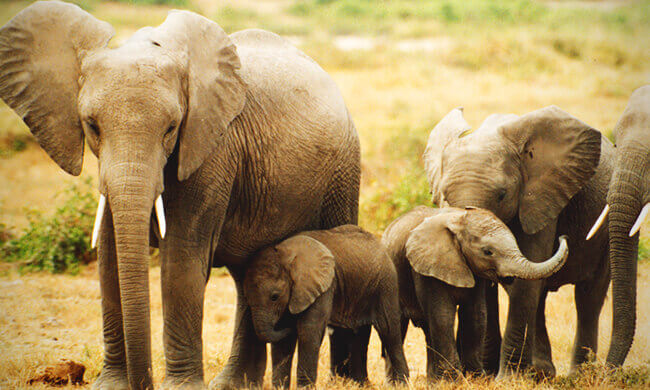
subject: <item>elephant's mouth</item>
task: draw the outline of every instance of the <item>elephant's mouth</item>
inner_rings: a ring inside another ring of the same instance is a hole
[[[515,278],[511,276],[507,276],[509,277],[497,277],[499,283],[503,285],[509,285],[513,283]]]
[[[288,311],[278,320],[273,329],[273,330],[277,332],[288,332],[290,333],[295,326],[295,316],[290,314]]]

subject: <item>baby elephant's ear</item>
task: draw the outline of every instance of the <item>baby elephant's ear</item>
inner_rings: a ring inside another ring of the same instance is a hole
[[[412,231],[406,243],[406,256],[414,270],[421,275],[433,277],[456,287],[467,288],[474,287],[475,281],[472,272],[468,266],[453,232],[447,228],[449,213],[426,218],[426,219]]]
[[[328,290],[333,281],[335,264],[333,255],[327,247],[315,239],[301,235],[287,239],[276,247],[281,251],[284,252],[289,272],[293,282],[289,304],[289,311],[293,314],[300,313],[306,309],[321,295]]]

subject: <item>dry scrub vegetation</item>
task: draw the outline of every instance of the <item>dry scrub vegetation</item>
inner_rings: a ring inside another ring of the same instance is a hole
[[[161,24],[170,6],[150,3],[170,3],[199,12],[221,24],[228,33],[253,26],[268,29],[288,37],[322,65],[339,84],[357,126],[363,149],[360,225],[380,234],[387,223],[411,207],[430,202],[420,159],[430,128],[452,108],[464,105],[466,118],[475,128],[490,112],[524,113],[553,103],[609,135],[633,89],[650,81],[650,3],[646,1],[542,2],[522,0],[494,1],[334,0],[155,0],[111,2],[76,0],[82,7],[114,25],[117,31],[113,45],[143,26]],[[99,289],[95,265],[82,266],[78,275],[19,272],[15,264],[0,263],[0,388],[27,387],[26,382],[40,367],[67,358],[86,364],[86,380],[92,382],[101,369],[102,345]],[[573,288],[566,286],[548,297],[547,314],[554,359],[561,378],[537,384],[523,375],[500,384],[486,378],[470,378],[438,384],[440,388],[650,387],[650,222],[642,230],[641,262],[639,267],[637,335],[624,371],[613,373],[596,364],[576,378],[566,378],[575,328]],[[18,117],[0,102],[0,238],[19,234],[28,224],[26,209],[37,210],[47,217],[64,201],[54,196],[80,179],[67,176],[39,149]],[[228,357],[232,335],[235,294],[231,278],[214,271],[206,293],[204,327],[204,364],[208,381],[218,373]],[[164,374],[159,267],[151,266],[154,377],[159,384]],[[424,340],[420,331],[411,327],[405,344],[414,388],[426,388]],[[369,374],[374,387],[383,384],[383,369],[377,336],[373,333],[369,356]],[[601,318],[599,362],[604,360],[611,329],[611,300],[607,300]],[[327,364],[329,357],[327,340],[322,349],[318,387],[347,388],[352,384],[329,379]],[[1,0],[0,25],[31,2]],[[97,175],[96,159],[87,151],[82,177],[93,180]],[[500,294],[503,319],[508,307],[504,292]]]

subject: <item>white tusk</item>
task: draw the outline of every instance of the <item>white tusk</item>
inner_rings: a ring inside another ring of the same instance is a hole
[[[638,217],[630,231],[629,234],[630,237],[634,236],[640,229],[641,225],[644,221],[647,216],[650,212],[650,203],[647,203],[643,208],[640,213]]]
[[[165,238],[166,228],[166,224],[163,203],[162,197],[163,196],[159,195],[155,202],[155,210],[158,222],[159,229],[161,237],[161,238]]]
[[[97,211],[92,234],[91,243],[91,247],[93,250],[96,246],[99,232],[104,212],[106,203],[106,197],[102,194],[100,194]]]
[[[590,240],[595,234],[603,223],[609,211],[609,206],[607,203],[602,212],[596,221],[586,237],[586,240]]]

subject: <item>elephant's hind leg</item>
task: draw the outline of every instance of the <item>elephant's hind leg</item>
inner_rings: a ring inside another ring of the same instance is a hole
[[[403,349],[402,324],[397,297],[387,292],[382,297],[375,324],[375,327],[380,338],[385,359],[390,362],[386,364],[387,369],[386,376],[390,383],[405,383],[409,376],[409,371]]]
[[[349,377],[351,376],[351,358],[350,354],[351,345],[354,339],[354,334],[353,330],[343,328],[333,327],[330,336],[330,367],[332,376]]]
[[[367,369],[367,353],[369,340],[371,332],[371,326],[369,325],[356,329],[350,353],[350,373],[351,379],[361,384],[367,382],[368,378]]]
[[[609,267],[607,262],[603,261],[604,265],[597,271],[594,279],[576,284],[575,289],[575,299],[577,315],[577,330],[573,349],[571,367],[571,372],[575,372],[579,365],[594,357],[597,351],[598,333],[598,322],[600,314],[606,295],[610,280]]]
[[[336,169],[324,196],[321,208],[321,229],[329,229],[338,226],[348,224],[357,224],[358,218],[359,187],[360,185],[360,171],[358,157],[358,151],[351,151],[357,155],[356,161],[346,161],[347,164]]]

